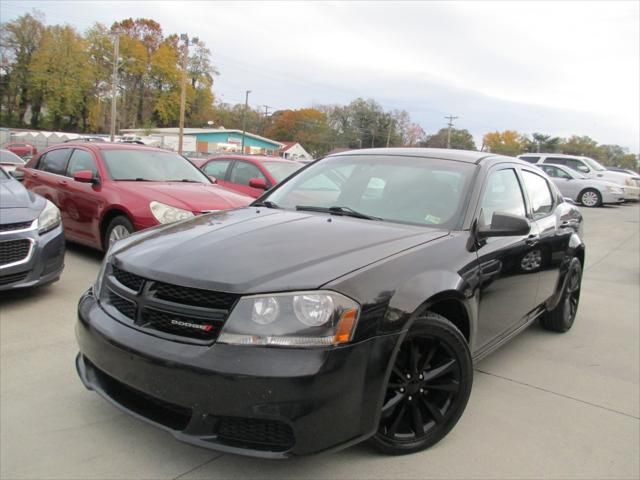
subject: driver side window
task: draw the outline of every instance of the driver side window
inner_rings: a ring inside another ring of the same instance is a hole
[[[490,173],[486,184],[481,203],[482,212],[485,225],[490,226],[494,212],[499,212],[523,216],[526,216],[525,204],[521,187],[514,169],[509,168]]]
[[[241,161],[237,161],[233,167],[231,173],[230,178],[230,182],[249,186],[249,181],[253,178],[258,178],[262,179],[267,180],[257,167],[253,164]]]

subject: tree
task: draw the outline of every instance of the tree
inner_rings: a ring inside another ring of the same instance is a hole
[[[7,117],[13,117],[13,108],[17,105],[16,120],[19,125],[25,124],[27,111],[31,106],[31,123],[34,128],[38,126],[41,103],[41,98],[31,90],[30,77],[30,67],[34,53],[39,48],[44,30],[44,26],[42,22],[42,14],[36,13],[23,15],[11,22],[2,24],[0,28],[0,46],[2,53],[2,103],[6,108]]]
[[[472,150],[477,150],[473,137],[466,129],[455,129],[451,128],[451,149]],[[432,148],[447,148],[448,138],[448,128],[442,128],[435,134],[427,136],[425,140],[421,142],[421,146]]]
[[[561,139],[558,137],[554,137],[540,133],[532,133],[532,139],[529,139],[526,135],[522,137],[523,151],[534,153],[553,153],[557,152],[560,146]]]
[[[580,136],[574,135],[567,139],[563,139],[560,144],[561,153],[573,155],[582,155],[590,157],[598,157],[598,145],[596,141],[587,136]]]
[[[34,95],[39,95],[47,109],[47,115],[50,126],[55,129],[79,127],[87,94],[92,85],[91,73],[86,67],[89,62],[85,41],[71,26],[54,26],[45,28],[40,46],[33,56],[29,67],[30,79],[30,88]]]
[[[317,109],[311,108],[304,109],[277,111],[272,115],[271,124],[265,133],[266,136],[280,141],[297,141],[315,157],[321,156],[329,151],[330,140],[332,136],[332,132],[325,113]]]
[[[515,156],[521,153],[524,149],[525,140],[517,131],[509,130],[505,130],[503,133],[498,131],[485,134],[483,138],[483,142],[484,148],[490,152],[510,156]]]

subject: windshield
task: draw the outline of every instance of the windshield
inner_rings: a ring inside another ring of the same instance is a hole
[[[205,183],[211,183],[209,179],[188,160],[173,152],[142,149],[125,149],[103,150],[102,155],[104,159],[104,163],[110,175],[113,180],[162,181],[179,181]]]
[[[13,153],[9,151],[5,150],[0,150],[0,162],[4,163],[19,164],[24,164],[25,162],[19,157]]]
[[[567,173],[573,176],[573,178],[580,179],[588,179],[591,178],[587,176],[583,173],[579,171],[573,169],[569,167],[565,167]]]
[[[264,161],[262,164],[275,180],[279,183],[293,173],[302,167],[304,165],[294,162],[283,162]]]
[[[593,170],[600,171],[604,171],[607,169],[604,167],[595,160],[588,157],[583,157],[583,159]]]
[[[331,213],[422,225],[452,228],[459,223],[464,209],[464,202],[475,166],[460,162],[411,157],[389,156],[350,155],[329,158],[319,161],[285,183],[264,200],[279,208],[315,211],[319,210]]]

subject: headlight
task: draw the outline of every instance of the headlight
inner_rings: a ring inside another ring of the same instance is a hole
[[[95,281],[93,287],[94,294],[97,299],[100,299],[101,295],[101,290],[103,281],[106,271],[108,265],[110,260],[110,257],[107,252],[103,260],[102,264]]]
[[[45,206],[38,218],[38,230],[39,234],[43,234],[50,231],[58,226],[61,222],[61,218],[59,209],[50,201],[46,200]]]
[[[156,220],[162,224],[167,224],[193,217],[195,215],[190,211],[175,207],[158,202],[152,201],[149,205],[152,213]]]
[[[625,185],[630,186],[635,186],[635,183],[633,179],[631,178],[626,178],[625,181]]]
[[[351,299],[337,293],[328,291],[310,291],[278,294],[250,296],[241,298],[227,320],[217,341],[223,343],[241,345],[262,345],[288,347],[331,346],[349,342],[353,337],[359,314],[359,305]]]

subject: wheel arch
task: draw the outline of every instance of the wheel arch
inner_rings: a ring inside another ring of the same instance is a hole
[[[113,206],[104,212],[99,225],[100,242],[103,249],[106,250],[104,243],[104,238],[106,231],[106,229],[111,221],[115,218],[119,216],[123,216],[129,220],[133,225],[134,223],[132,217],[128,211],[122,207],[118,206]]]

